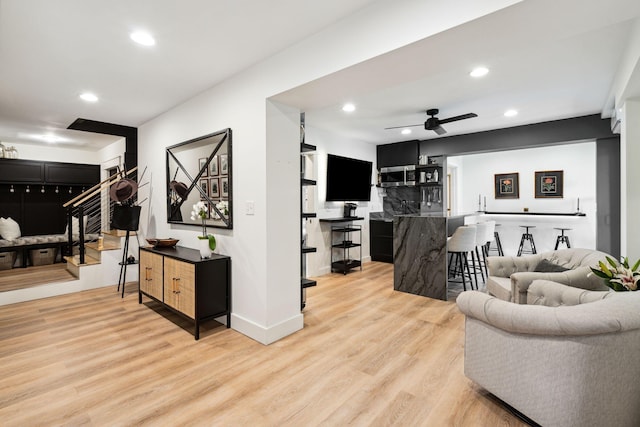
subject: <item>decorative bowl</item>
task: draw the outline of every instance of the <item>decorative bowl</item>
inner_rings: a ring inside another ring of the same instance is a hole
[[[147,242],[155,247],[172,247],[176,245],[179,240],[179,239],[166,238],[162,239],[158,238],[146,238]]]

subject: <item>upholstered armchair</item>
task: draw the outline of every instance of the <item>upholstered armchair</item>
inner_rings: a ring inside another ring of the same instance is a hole
[[[546,426],[637,426],[640,419],[640,406],[637,401],[640,394],[640,362],[640,292],[593,292],[546,281],[535,280],[529,287],[532,302],[556,306],[514,304],[478,291],[462,292],[457,299],[457,305],[465,316],[465,375],[491,393],[537,423]]]
[[[570,286],[590,290],[609,290],[601,279],[591,273],[590,266],[597,266],[598,261],[604,261],[606,256],[612,256],[602,252],[588,249],[576,248],[546,252],[534,255],[517,257],[515,256],[487,257],[489,276],[486,282],[486,287],[489,294],[503,300],[523,304],[527,304],[527,291],[531,283],[537,279],[549,280]]]

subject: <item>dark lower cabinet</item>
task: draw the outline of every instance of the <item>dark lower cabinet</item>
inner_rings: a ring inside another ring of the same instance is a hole
[[[389,221],[375,220],[370,220],[370,253],[372,261],[377,261],[393,263],[393,222]]]

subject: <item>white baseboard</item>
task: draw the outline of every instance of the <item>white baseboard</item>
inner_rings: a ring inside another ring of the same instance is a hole
[[[304,325],[304,318],[302,313],[296,315],[276,325],[269,327],[265,327],[236,314],[231,313],[231,328],[265,345],[270,344],[295,332],[302,329]]]

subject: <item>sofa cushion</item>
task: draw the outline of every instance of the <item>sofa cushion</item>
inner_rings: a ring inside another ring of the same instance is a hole
[[[513,298],[511,284],[511,280],[509,277],[489,276],[486,281],[486,288],[488,293],[502,300],[507,301],[513,301]]]
[[[569,268],[564,267],[553,262],[547,259],[542,259],[537,265],[533,271],[536,272],[561,272],[569,270]]]

